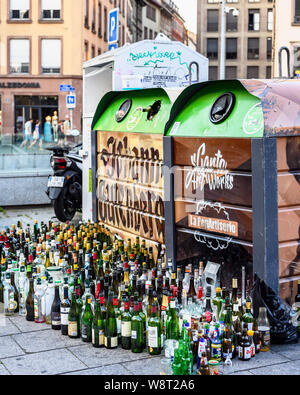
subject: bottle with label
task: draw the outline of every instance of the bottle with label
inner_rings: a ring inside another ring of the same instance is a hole
[[[223,333],[223,338],[222,357],[223,361],[226,361],[227,358],[232,359],[233,357],[233,347],[232,334],[229,327],[226,326]]]
[[[251,343],[248,334],[247,330],[247,326],[244,326],[244,328],[241,337],[238,350],[239,350],[238,355],[239,360],[248,361],[251,359],[252,352],[251,354]]]
[[[69,290],[67,283],[65,283],[63,290],[63,299],[61,302],[61,329],[62,335],[68,336],[68,328],[69,322],[68,317],[70,309]]]
[[[84,308],[82,312],[81,321],[81,337],[83,342],[92,342],[92,333],[93,315],[91,305],[91,295],[87,293],[86,292],[85,304]]]
[[[15,281],[15,277],[18,273],[19,271],[16,267],[11,273],[11,283],[12,287],[14,290],[14,300],[16,304],[16,306],[14,312],[15,313],[19,313],[19,296],[17,288]]]
[[[198,374],[201,375],[206,376],[204,375],[209,376],[210,374],[210,370],[208,364],[207,357],[205,352],[203,352],[201,358],[200,366]]]
[[[118,341],[117,320],[115,314],[113,302],[113,292],[109,290],[108,297],[108,302],[107,306],[106,315],[104,336],[105,347],[109,349],[113,349],[118,347]]]
[[[221,288],[216,288],[216,297],[213,299],[212,304],[213,311],[215,316],[218,321],[220,317],[220,314],[222,306]]]
[[[121,312],[119,308],[119,306],[117,294],[115,294],[113,300],[114,311],[117,323],[118,342],[118,344],[121,344]]]
[[[29,321],[34,321],[34,279],[31,277],[29,277],[29,291],[26,300],[26,320]]]
[[[246,302],[246,310],[242,317],[242,322],[247,324],[247,328],[248,330],[252,330],[253,326],[253,316],[251,312],[251,301],[250,297],[247,297]]]
[[[260,334],[258,328],[257,320],[254,319],[253,324],[253,339],[255,350],[255,354],[258,354],[260,351],[261,345]]]
[[[131,318],[132,320],[131,314],[129,310],[129,301],[127,297],[124,304],[124,312],[122,313],[121,320],[121,342],[122,348],[126,350],[130,350],[131,348]]]
[[[19,285],[19,315],[23,316],[24,318],[26,315],[26,291],[27,285],[26,272],[26,268],[23,264],[20,268]]]
[[[270,350],[270,324],[267,315],[267,311],[265,307],[260,307],[259,310],[259,314],[257,322],[258,324],[258,330],[260,334],[261,346],[260,351],[262,352],[266,352]]]
[[[5,314],[6,316],[10,316],[14,315],[16,307],[17,307],[17,303],[15,300],[15,290],[11,283],[11,273],[9,272],[7,273],[6,274],[6,280],[4,290],[4,308]]]
[[[34,310],[35,322],[38,323],[44,323],[45,321],[45,319],[42,312],[42,298],[44,294],[44,287],[43,287],[41,278],[38,278],[36,284],[36,289],[34,297]]]
[[[161,327],[162,329],[161,321],[157,314],[157,309],[158,307],[156,302],[154,302],[152,306],[151,314],[150,318],[148,322],[148,353],[151,355],[160,355],[161,353]]]
[[[99,299],[97,299],[96,303],[96,307],[93,321],[92,330],[92,343],[93,347],[97,348],[104,347],[104,337],[105,321],[101,308],[101,304]]]
[[[139,313],[139,303],[135,301],[134,306],[134,312],[131,323],[131,351],[134,353],[142,353],[144,348],[144,327],[142,318]]]
[[[170,303],[168,315],[166,323],[166,339],[170,339],[179,340],[180,336],[180,330],[179,325],[176,308],[176,302],[174,297],[172,297]]]
[[[48,325],[51,325],[51,310],[54,298],[55,292],[53,281],[53,277],[49,277],[48,280],[48,284],[42,299],[42,304],[43,312],[45,320]]]
[[[4,312],[4,275],[5,269],[4,265],[1,264],[0,267],[0,314],[3,314]],[[1,262],[1,253],[0,255],[0,264]]]
[[[61,330],[61,317],[60,304],[61,304],[59,291],[59,287],[58,282],[55,286],[55,293],[54,298],[51,309],[51,328],[54,330]]]
[[[77,304],[76,299],[77,299],[75,290],[72,294],[72,298],[69,312],[68,317],[68,336],[71,338],[78,338],[80,335],[79,326],[80,316],[78,313]]]
[[[215,326],[215,330],[213,335],[211,339],[211,358],[215,360],[220,361],[222,360],[222,341],[220,335],[220,327],[219,323],[216,323]]]

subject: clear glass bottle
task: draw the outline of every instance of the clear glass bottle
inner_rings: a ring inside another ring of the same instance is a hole
[[[48,281],[48,285],[44,294],[42,298],[42,310],[45,320],[48,325],[51,325],[51,309],[54,298],[55,291],[52,277],[49,277]]]
[[[258,321],[257,319],[258,328],[259,334],[260,332],[261,346],[260,351],[262,352],[266,352],[270,350],[270,324],[267,315],[267,311],[265,307],[260,307],[259,310]]]
[[[41,278],[38,278],[37,280],[35,293],[34,298],[34,312],[35,322],[38,323],[44,323],[45,321],[45,317],[43,316],[42,305],[42,298],[44,294],[44,289]]]
[[[26,293],[27,287],[27,281],[26,274],[25,270],[26,270],[25,266],[22,265],[20,268],[19,285],[19,315],[23,316],[24,318],[26,315],[26,305],[27,291]]]
[[[15,290],[11,283],[11,274],[10,272],[6,274],[6,280],[4,290],[4,311],[6,316],[10,316],[14,315],[17,303],[14,296],[15,294]]]

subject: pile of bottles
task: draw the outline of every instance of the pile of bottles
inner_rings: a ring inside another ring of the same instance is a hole
[[[232,289],[222,288],[213,289],[203,282],[204,266],[202,260],[196,268],[191,265],[174,269],[172,261],[165,257],[164,248],[159,244],[155,255],[152,247],[147,248],[145,241],[136,236],[135,244],[129,239],[125,241],[114,235],[101,223],[57,224],[50,222],[39,225],[36,221],[32,229],[29,225],[23,229],[21,222],[0,234],[0,254],[1,264],[0,287],[0,312],[8,316],[18,314],[28,321],[34,321],[38,324],[46,322],[52,328],[71,338],[81,338],[83,342],[90,342],[96,348],[104,347],[111,349],[121,347],[134,353],[147,352],[151,355],[165,354],[162,362],[167,369],[165,374],[188,375],[199,373],[201,375],[218,374],[218,365],[223,361],[229,372],[234,358],[248,361],[261,351],[268,351],[270,346],[270,327],[265,309],[261,308],[257,318],[253,318],[251,296],[238,297],[238,279],[232,279]]]

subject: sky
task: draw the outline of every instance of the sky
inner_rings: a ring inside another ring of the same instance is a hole
[[[186,27],[191,31],[195,33],[197,33],[197,0],[173,0],[175,4],[177,4],[179,8],[181,16],[185,19],[186,23]]]

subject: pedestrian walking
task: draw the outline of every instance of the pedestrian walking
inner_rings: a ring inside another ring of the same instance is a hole
[[[24,130],[24,139],[20,147],[23,147],[27,145],[32,139],[32,127],[33,119],[31,118],[25,123]]]
[[[41,127],[39,119],[38,121],[36,121],[35,127],[33,133],[33,140],[29,147],[29,149],[30,149],[39,142],[39,147],[42,148],[41,128]]]

